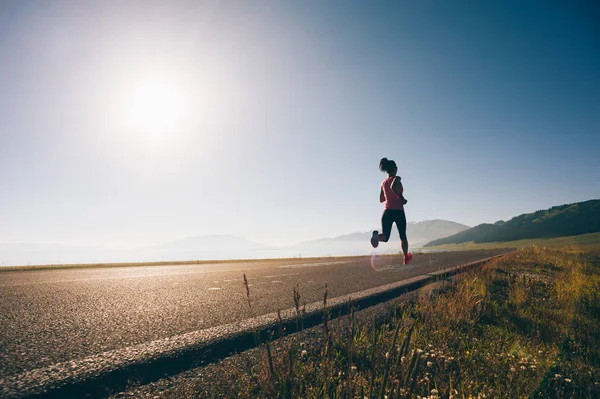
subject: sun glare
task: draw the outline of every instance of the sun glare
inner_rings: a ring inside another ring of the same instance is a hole
[[[190,99],[186,92],[184,85],[174,77],[169,77],[164,74],[153,73],[155,74],[145,74],[130,80],[121,88],[122,92],[121,101],[118,107],[119,125],[125,135],[131,135],[138,141],[142,141],[153,145],[162,144],[169,139],[187,129],[190,122]]]

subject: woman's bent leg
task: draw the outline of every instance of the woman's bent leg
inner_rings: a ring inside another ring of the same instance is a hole
[[[381,221],[382,225],[382,233],[378,235],[378,240],[381,241],[386,242],[389,240],[393,223],[395,218],[392,210],[387,209],[383,212]]]

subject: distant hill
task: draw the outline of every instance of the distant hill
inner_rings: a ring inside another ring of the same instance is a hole
[[[482,243],[491,242],[502,242],[526,239],[561,237],[600,232],[600,200],[591,200],[589,201],[557,206],[545,210],[519,215],[506,222],[500,221],[493,224],[482,224],[445,238],[434,240],[426,244],[425,247],[448,244],[456,244],[468,242]]]
[[[372,234],[372,230],[365,232],[360,232],[329,238],[325,238],[302,242],[285,248],[299,252],[304,255],[309,256],[344,255],[358,255],[367,253],[372,249],[369,243]],[[450,221],[442,220],[429,220],[420,222],[412,222],[407,224],[407,234],[411,248],[415,248],[420,247],[433,240],[451,235],[469,229],[469,226]],[[391,250],[397,251],[399,248],[399,241],[398,232],[394,225],[390,242],[380,244],[382,248],[386,249],[386,245]]]

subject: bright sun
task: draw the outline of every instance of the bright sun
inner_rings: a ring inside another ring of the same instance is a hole
[[[185,90],[185,86],[174,78],[170,78],[163,74],[154,73],[142,75],[128,81],[122,89],[121,101],[118,107],[119,125],[125,135],[131,135],[135,137],[136,141],[140,140],[149,144],[162,144],[169,139],[180,133],[188,127],[190,114],[190,99]]]

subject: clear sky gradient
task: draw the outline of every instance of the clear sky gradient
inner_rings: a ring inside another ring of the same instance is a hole
[[[379,186],[384,175],[377,170],[380,157],[395,159],[405,188],[407,220],[446,219],[471,225],[503,219],[552,206],[600,197],[600,9],[597,2],[477,1],[327,1],[154,2],[150,1],[0,1],[0,242],[50,242],[128,247],[205,234],[232,234],[265,243],[282,244],[378,228],[382,206],[378,203]]]

